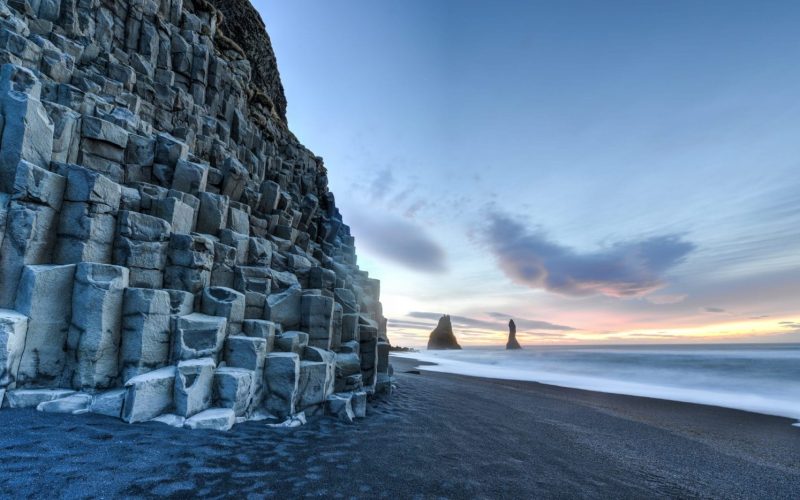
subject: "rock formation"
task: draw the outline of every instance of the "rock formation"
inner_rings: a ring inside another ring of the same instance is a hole
[[[102,413],[133,422],[154,420],[190,428],[228,429],[234,422],[266,414],[302,422],[301,412],[327,411],[347,420],[364,415],[367,395],[392,391],[386,325],[379,300],[380,284],[357,267],[354,243],[329,191],[323,160],[301,145],[286,126],[286,102],[269,38],[255,9],[243,0],[0,0],[0,402],[5,407],[38,407],[41,411]]]
[[[453,332],[450,316],[448,315],[443,315],[439,320],[437,326],[430,334],[427,349],[432,350],[461,349]]]
[[[516,327],[515,323],[512,318],[509,322],[509,333],[508,340],[506,346],[506,350],[514,350],[521,349],[521,345],[519,343],[516,338]]]

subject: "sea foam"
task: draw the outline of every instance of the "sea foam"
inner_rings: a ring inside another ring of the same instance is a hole
[[[498,379],[530,381],[565,387],[710,405],[796,419],[800,419],[800,345],[796,344],[767,345],[640,346],[564,347],[528,347],[521,351],[507,351],[502,349],[468,348],[461,351],[427,351],[395,355],[436,364],[418,366],[424,370]]]

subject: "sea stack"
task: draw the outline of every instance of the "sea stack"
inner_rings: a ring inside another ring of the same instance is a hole
[[[453,332],[451,321],[449,315],[443,315],[439,320],[437,327],[431,332],[427,348],[432,350],[461,349]]]
[[[506,346],[506,350],[516,350],[521,349],[521,345],[519,343],[516,338],[516,326],[512,318],[509,322],[509,333],[508,340]]]

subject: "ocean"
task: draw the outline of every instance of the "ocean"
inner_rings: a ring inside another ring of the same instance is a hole
[[[428,351],[394,354],[436,364],[419,366],[424,370],[490,378],[531,381],[558,386],[711,405],[791,418],[800,420],[800,344],[717,344],[711,345],[613,346],[530,346],[518,351],[510,351],[500,348],[466,348],[460,351]]]

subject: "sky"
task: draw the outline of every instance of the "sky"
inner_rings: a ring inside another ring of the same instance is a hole
[[[798,2],[676,1],[565,2],[444,0],[254,0],[271,37],[287,98],[289,127],[306,146],[325,159],[331,190],[356,239],[359,266],[381,281],[381,297],[393,345],[422,346],[441,313],[450,314],[461,345],[498,345],[506,342],[508,318],[515,318],[521,344],[800,342],[800,37],[797,30]]]

